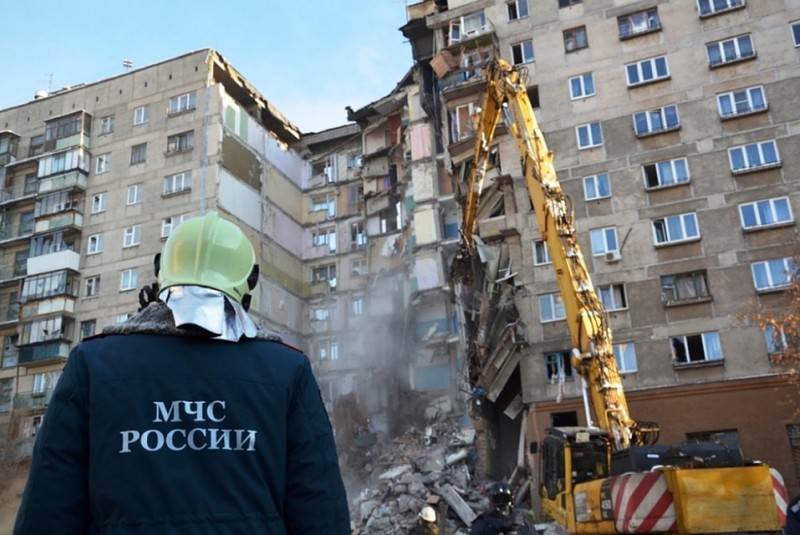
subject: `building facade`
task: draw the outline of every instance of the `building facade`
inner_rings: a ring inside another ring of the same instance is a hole
[[[554,159],[561,186],[572,199],[578,235],[597,291],[610,315],[618,364],[633,418],[661,424],[661,443],[737,439],[747,457],[764,459],[783,473],[792,494],[799,491],[797,387],[788,386],[771,358],[781,345],[746,317],[749,311],[784,308],[792,257],[797,255],[798,165],[797,158],[799,114],[795,92],[800,74],[800,3],[795,1],[697,0],[641,1],[611,0],[432,0],[408,5],[408,22],[401,30],[411,43],[418,82],[431,124],[438,128],[442,146],[437,154],[454,181],[458,199],[464,197],[475,133],[474,114],[481,106],[484,66],[496,56],[527,70],[528,94]],[[486,474],[495,478],[513,478],[525,464],[525,445],[541,439],[547,426],[586,425],[590,419],[583,407],[581,381],[571,369],[569,337],[556,277],[534,219],[516,145],[500,126],[478,212],[479,250],[484,251],[472,287],[458,298],[470,387],[481,400],[479,427]]]

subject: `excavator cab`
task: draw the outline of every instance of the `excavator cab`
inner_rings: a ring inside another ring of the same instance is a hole
[[[541,444],[540,481],[542,482],[540,492],[543,498],[550,500],[556,500],[559,494],[572,489],[577,484],[607,477],[610,473],[611,445],[606,432],[596,428],[577,427],[547,428],[547,435]]]

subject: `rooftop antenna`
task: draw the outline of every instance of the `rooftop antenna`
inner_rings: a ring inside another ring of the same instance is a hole
[[[129,59],[124,59],[122,62],[122,65],[125,69],[127,73],[132,67],[133,65],[133,60]]]

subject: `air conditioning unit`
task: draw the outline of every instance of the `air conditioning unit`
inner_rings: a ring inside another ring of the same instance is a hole
[[[612,251],[605,253],[604,260],[609,263],[613,263],[621,261],[622,259],[621,253],[618,251]]]

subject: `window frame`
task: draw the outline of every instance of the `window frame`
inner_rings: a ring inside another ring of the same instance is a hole
[[[573,6],[574,5],[582,4],[584,0],[558,0],[559,9]]]
[[[508,22],[524,19],[530,17],[530,12],[527,0],[510,0],[506,2],[506,12]],[[520,6],[524,6],[521,10]]]
[[[792,283],[792,278],[795,268],[792,257],[786,257],[782,258],[775,258],[751,263],[751,275],[756,293],[765,293],[784,290],[790,287]],[[775,281],[775,276],[778,271],[783,272],[783,280],[779,281]],[[759,278],[764,279],[767,285],[759,286]],[[761,275],[756,271],[762,271]]]
[[[103,232],[100,233],[92,234],[87,237],[87,256],[99,254],[103,252],[104,242]]]
[[[562,371],[564,380],[574,380],[575,375],[572,366],[570,351],[551,351],[543,353],[543,360],[545,367],[545,379],[548,384],[554,384],[558,382]]]
[[[677,130],[681,128],[680,118],[677,105],[673,104],[662,107],[634,113],[632,117],[633,121],[635,135],[639,138],[646,137]],[[642,122],[644,123],[645,130],[639,130]]]
[[[638,372],[638,364],[636,356],[635,345],[632,341],[627,343],[621,343],[613,344],[613,349],[618,373],[622,375]],[[628,354],[628,350],[630,350],[630,354]]]
[[[657,6],[655,7],[640,10],[623,15],[617,17],[619,37],[621,40],[630,39],[635,37],[641,35],[658,31],[662,29],[658,12]],[[644,15],[646,28],[634,30],[634,22],[632,19],[638,15]],[[623,32],[623,22],[627,20],[628,32]],[[653,13],[655,16],[653,21]]]
[[[100,118],[100,130],[99,135],[106,135],[110,134],[114,132],[114,120],[115,116],[113,115],[108,115]]]
[[[147,158],[147,142],[143,143],[137,144],[131,147],[131,156],[130,165],[136,165],[141,163],[145,163]]]
[[[188,130],[175,134],[169,135],[167,138],[167,148],[165,154],[167,156],[191,151],[194,147],[194,130]]]
[[[666,160],[662,160],[642,165],[642,173],[645,190],[652,190],[683,185],[687,184],[691,182],[691,175],[687,157],[682,157]],[[657,184],[650,184],[654,178]],[[669,173],[669,178],[667,175],[667,170]]]
[[[191,217],[191,214],[182,214],[174,216],[170,216],[162,218],[161,227],[161,238],[166,239],[180,224],[186,220]]]
[[[142,225],[134,225],[129,227],[125,227],[123,231],[123,248],[128,248],[137,246],[141,244]]]
[[[629,308],[628,304],[626,291],[624,283],[613,283],[611,284],[596,286],[596,294],[601,301],[608,312],[613,312],[626,310]]]
[[[728,6],[717,10],[714,3],[718,0],[697,0],[697,8],[700,18],[704,18],[709,17],[744,7],[746,4],[746,0],[724,0]],[[708,7],[707,11],[704,11],[704,6]]]
[[[592,254],[593,257],[605,256],[608,253],[619,252],[619,242],[616,227],[605,227],[601,228],[593,229],[589,231]]]
[[[626,76],[626,81],[629,88],[637,87],[669,79],[671,76],[666,54],[645,59],[630,63],[624,65]],[[636,80],[632,80],[632,68],[635,68]],[[663,64],[663,74],[659,74],[660,69]],[[644,76],[652,74],[649,78]]]
[[[667,306],[672,305],[690,303],[707,300],[711,299],[707,270],[703,269],[694,271],[684,272],[666,275],[661,276],[659,280],[662,302]]]
[[[717,363],[724,361],[724,353],[721,346],[721,340],[718,331],[708,331],[704,332],[684,335],[671,336],[669,340],[674,367],[678,367],[689,366],[698,364]],[[678,356],[675,349],[675,340],[682,340],[687,360],[683,361],[679,360]],[[697,348],[698,344],[697,337],[703,352],[702,358],[692,358],[690,351],[691,347]],[[688,343],[691,337],[692,343]],[[713,337],[716,340],[709,340]],[[718,353],[713,352],[717,349]],[[711,351],[712,355],[708,356]]]
[[[512,63],[514,65],[520,65],[535,62],[535,53],[532,39],[528,39],[514,43],[510,46]]]
[[[101,213],[106,211],[106,206],[107,192],[102,192],[93,195],[91,205],[91,214],[96,214]]]
[[[584,194],[584,199],[587,201],[591,201],[609,198],[613,195],[611,184],[610,176],[608,172],[604,172],[593,175],[586,176],[582,178]],[[607,194],[603,193],[607,190]]]
[[[769,107],[762,84],[742,89],[718,94],[716,97],[719,115],[722,120],[767,111]],[[756,91],[760,91],[760,97],[762,104],[760,107],[753,103],[754,101],[753,95]],[[727,97],[731,111],[727,113],[724,112],[723,100]],[[739,111],[739,105],[745,100],[747,107]],[[736,98],[742,94],[746,95],[746,99]]]
[[[533,249],[533,258],[534,266],[552,265],[552,260],[549,249],[545,240],[540,239],[538,240],[534,240]]]
[[[103,174],[108,172],[111,170],[112,160],[112,154],[109,152],[100,154],[96,157],[95,162],[95,174]]]
[[[83,298],[91,298],[98,297],[100,290],[101,275],[96,275],[94,276],[84,278],[83,285]]]
[[[795,21],[790,23],[790,31],[792,35],[792,40],[795,48],[800,47],[800,21]]]
[[[134,115],[133,126],[143,125],[149,122],[149,106],[145,105],[143,106],[139,106],[134,109]]]
[[[180,114],[186,112],[192,111],[196,109],[196,91],[192,91],[174,96],[170,98],[168,108],[168,116]]]
[[[120,271],[120,278],[119,291],[122,292],[127,291],[136,290],[138,285],[138,268],[129,268]]]
[[[588,39],[588,32],[585,25],[579,26],[567,29],[562,31],[565,53],[572,53],[589,48]],[[570,43],[574,43],[571,46]]]
[[[168,175],[164,177],[162,195],[171,195],[191,191],[192,175],[191,170],[181,172]]]
[[[126,191],[126,206],[130,206],[142,203],[143,201],[143,183],[138,183],[129,186]]]
[[[683,243],[700,240],[701,236],[696,212],[685,212],[687,213],[676,214],[654,219],[652,221],[652,228],[654,243],[656,247]],[[669,236],[674,226],[673,220],[679,222],[682,237],[678,238],[672,238]],[[693,226],[696,231],[696,235],[688,235],[687,230],[689,227],[687,221],[690,217],[693,221]],[[665,238],[662,242],[658,240],[659,234],[663,234]],[[661,225],[660,233],[658,225]]]
[[[557,292],[543,294],[538,296],[539,314],[540,324],[550,323],[566,320],[566,309],[561,294]]]
[[[743,230],[748,231],[786,225],[794,222],[794,219],[790,200],[788,196],[782,196],[739,204],[739,214]],[[761,219],[766,216],[773,219],[762,223]],[[744,214],[747,209],[752,209],[752,214]],[[775,205],[780,202],[786,206],[782,208]],[[751,219],[754,221],[751,225],[747,223],[746,219]],[[787,215],[784,219],[779,218],[783,212]]]
[[[706,49],[709,68],[715,68],[747,60],[754,59],[757,55],[751,34],[743,34],[737,36],[724,39],[706,44]],[[749,53],[742,51],[742,45],[739,41],[746,39],[748,41]],[[730,58],[726,58],[727,53],[730,52],[728,44],[733,44],[733,50],[734,56]],[[712,50],[716,50],[719,57],[715,59]]]
[[[596,87],[593,74],[592,72],[586,72],[568,79],[571,100],[580,100],[592,97],[596,95]]]
[[[741,174],[771,168],[778,167],[782,165],[776,140],[766,140],[760,142],[750,143],[729,148],[728,153],[731,172],[735,174]],[[775,156],[775,161],[766,161],[765,146],[771,146]],[[739,168],[735,167],[735,155],[741,151],[741,160],[744,166]],[[751,157],[754,156],[753,150],[757,150],[757,155],[760,161],[754,165],[749,165]]]
[[[575,128],[578,150],[585,150],[599,147],[604,145],[604,140],[602,130],[602,126],[600,121],[594,121],[594,122],[577,125]],[[586,145],[582,145],[581,139],[583,131],[585,134],[584,136],[589,144]],[[595,139],[595,136],[599,136],[599,141]]]

